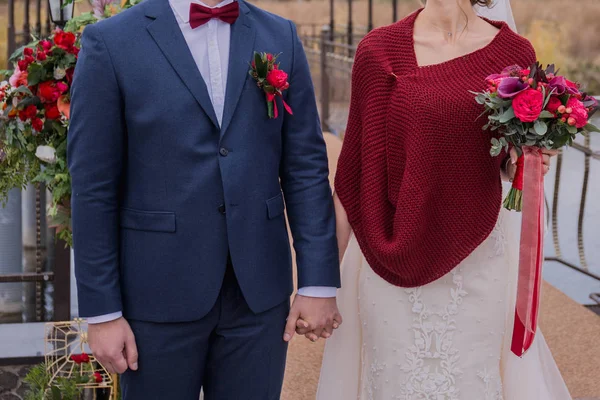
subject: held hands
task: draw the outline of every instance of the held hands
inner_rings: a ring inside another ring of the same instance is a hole
[[[507,161],[505,170],[508,180],[512,181],[514,179],[517,167],[516,163],[519,157],[516,150],[513,146],[510,150],[509,157]],[[556,156],[559,152],[559,150],[549,150],[544,148],[542,149],[543,159],[543,168],[544,176],[548,173],[551,163],[551,157]]]
[[[92,352],[101,364],[106,368],[109,373],[124,373],[128,368],[134,371],[138,370],[138,354],[134,335],[127,321],[122,317],[118,319],[104,323],[94,324],[89,324],[88,329],[88,342]]]
[[[333,334],[333,330],[338,328],[342,322],[342,318],[337,307],[336,298],[318,298],[296,295],[287,320],[284,335],[284,341],[289,342],[295,333],[306,336],[311,341],[316,342],[321,337],[327,339]]]

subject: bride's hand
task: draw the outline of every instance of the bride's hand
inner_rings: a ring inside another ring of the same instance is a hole
[[[513,181],[515,176],[517,167],[516,164],[519,157],[517,152],[514,147],[510,149],[509,157],[506,162],[506,165],[504,170],[505,174],[509,181]],[[551,162],[551,157],[557,156],[560,150],[548,149],[542,148],[543,166],[543,170],[544,176],[548,173],[550,168]]]

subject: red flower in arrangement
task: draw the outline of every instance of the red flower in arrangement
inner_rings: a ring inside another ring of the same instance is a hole
[[[47,57],[46,53],[40,51],[40,52],[37,53],[36,57],[38,61],[44,61],[48,58]]]
[[[54,36],[54,43],[60,48],[66,51],[72,51],[76,40],[76,36],[70,32],[65,32],[61,30],[57,30]]]
[[[550,112],[554,114],[555,117],[557,117],[557,113],[559,109],[563,105],[561,101],[558,97],[553,96],[548,100],[548,104],[547,104],[545,109]]]
[[[42,119],[38,118],[34,118],[31,123],[32,123],[32,128],[37,132],[41,132],[43,128],[44,123]]]
[[[566,106],[568,111],[572,111],[568,119],[569,125],[572,125],[579,129],[587,125],[588,119],[588,112],[586,108],[582,102],[576,98],[572,97],[568,101]]]
[[[47,103],[44,105],[45,111],[45,116],[47,119],[54,120],[58,119],[62,116],[58,108],[57,103]]]
[[[74,72],[74,68],[70,68],[66,70],[66,72],[65,77],[68,83],[71,84],[73,79]]]
[[[80,353],[82,354],[74,354],[70,356],[70,359],[76,363],[76,364],[89,363],[90,361],[88,354],[84,353]]]
[[[29,120],[35,118],[37,114],[37,107],[34,105],[29,105],[24,109],[18,112],[19,120],[24,121]]]
[[[18,61],[17,63],[19,70],[23,71],[27,71],[29,65],[35,62],[35,60],[30,54],[23,59]]]
[[[45,103],[55,103],[63,93],[67,91],[68,87],[67,85],[61,82],[50,81],[46,81],[39,84],[38,90],[37,94],[41,101]]]
[[[268,72],[266,79],[268,83],[276,89],[280,90],[284,90],[288,88],[289,84],[287,80],[289,75],[285,72],[274,68],[274,69]]]
[[[544,100],[543,94],[539,91],[531,88],[521,92],[517,95],[515,97],[512,104],[514,111],[516,117],[523,122],[533,122],[538,119],[542,111]]]
[[[101,374],[98,372],[94,372],[93,377],[93,378],[96,383],[100,383],[103,382],[103,378]]]
[[[252,77],[256,80],[257,86],[263,90],[265,94],[267,105],[267,114],[269,118],[278,118],[277,97],[283,97],[282,92],[289,88],[288,78],[288,74],[279,68],[279,63],[277,63],[277,56],[270,53],[262,53],[254,52],[254,59],[250,63],[251,68],[249,72]],[[285,109],[291,116],[293,112],[287,103],[282,98],[282,102]]]
[[[47,40],[44,40],[40,42],[40,45],[43,50],[47,52],[51,50],[52,46],[52,44],[51,42]]]
[[[33,49],[29,47],[27,47],[23,50],[23,54],[26,56],[33,56]]]

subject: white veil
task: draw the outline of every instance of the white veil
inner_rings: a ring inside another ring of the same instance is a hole
[[[493,4],[490,8],[486,7],[476,6],[476,12],[481,16],[491,20],[499,21],[503,21],[507,23],[516,33],[517,29],[515,21],[510,2],[510,0],[494,0]]]

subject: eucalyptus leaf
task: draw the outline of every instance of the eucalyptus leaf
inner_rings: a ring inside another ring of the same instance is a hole
[[[576,134],[578,131],[577,127],[575,126],[568,125],[567,127],[567,131],[571,134]]]
[[[548,128],[547,124],[543,121],[538,119],[538,120],[535,121],[534,126],[535,133],[540,136],[542,136],[546,134],[548,130]]]
[[[555,117],[554,114],[546,110],[543,110],[540,115],[539,118],[546,119],[550,119]]]
[[[512,107],[508,109],[501,115],[500,114],[498,121],[503,124],[506,123],[516,117],[515,116],[514,110]]]

